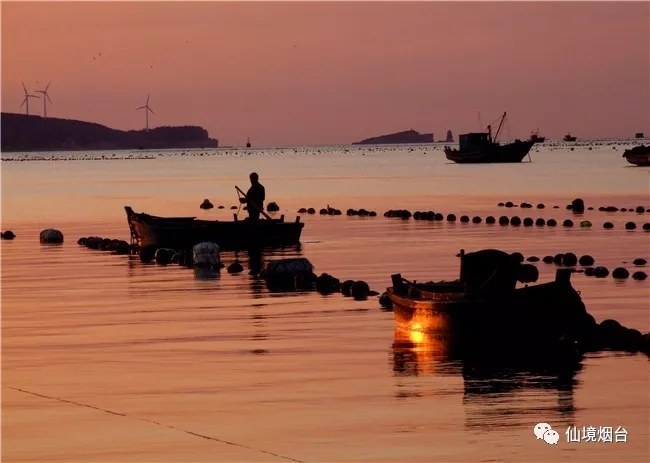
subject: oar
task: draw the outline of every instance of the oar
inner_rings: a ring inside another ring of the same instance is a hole
[[[273,219],[266,213],[254,204],[249,202],[247,202],[248,207],[252,206],[260,212],[266,219],[271,220]],[[239,187],[235,185],[236,190],[241,194],[248,200],[246,193],[239,188]]]

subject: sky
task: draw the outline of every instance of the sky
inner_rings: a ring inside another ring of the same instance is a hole
[[[449,128],[455,134],[476,131],[508,112],[506,138],[525,138],[537,128],[541,135],[556,139],[569,132],[580,138],[632,137],[635,132],[650,133],[650,2],[537,2],[189,2],[23,3],[2,1],[1,111],[24,113],[22,79],[30,92],[41,90],[50,80],[48,116],[90,121],[123,130],[145,128],[144,112],[135,110],[150,96],[150,126],[201,125],[223,145],[242,146],[249,136],[254,146],[345,144],[381,134],[412,129],[443,139]],[[43,115],[43,101],[30,100],[30,113]]]

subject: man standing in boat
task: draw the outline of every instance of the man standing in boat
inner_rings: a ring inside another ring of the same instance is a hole
[[[265,200],[265,188],[259,181],[259,177],[257,173],[254,172],[249,175],[251,186],[247,192],[245,198],[240,198],[240,202],[243,204],[248,204],[247,210],[250,220],[258,220],[262,210],[263,210],[263,204]]]

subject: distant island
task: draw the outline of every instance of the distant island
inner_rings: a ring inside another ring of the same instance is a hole
[[[54,118],[2,112],[1,117],[1,151],[6,152],[35,151],[115,150],[148,149],[198,148],[218,147],[218,140],[210,138],[207,130],[197,126],[175,126],[159,127],[146,130],[134,130],[124,131],[109,128],[100,124],[75,120]]]
[[[434,133],[422,134],[414,130],[409,130],[391,134],[374,137],[363,140],[362,141],[353,143],[353,145],[382,144],[396,144],[419,143],[430,143],[434,142]]]

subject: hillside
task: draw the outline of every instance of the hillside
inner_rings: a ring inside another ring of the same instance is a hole
[[[383,135],[366,139],[359,142],[353,143],[354,145],[365,144],[394,144],[417,143],[430,143],[434,142],[434,138],[433,133],[425,134],[421,134],[414,130],[409,130],[391,134]]]
[[[2,112],[1,117],[1,148],[2,152],[23,151],[91,150],[154,149],[218,147],[218,140],[209,138],[208,132],[203,128],[195,126],[158,127],[153,129],[124,131],[109,128],[99,124],[75,120],[53,118]]]

